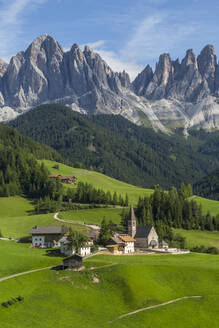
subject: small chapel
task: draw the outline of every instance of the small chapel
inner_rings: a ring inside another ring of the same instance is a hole
[[[136,222],[136,218],[133,207],[131,205],[127,222],[127,234],[131,236],[131,237],[135,239],[135,247],[141,249],[154,249],[159,248],[159,242],[157,233],[153,225],[145,226],[137,226]]]

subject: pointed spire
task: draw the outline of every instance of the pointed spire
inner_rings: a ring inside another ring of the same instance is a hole
[[[128,231],[127,231],[130,236],[133,237],[135,236],[136,232],[136,219],[134,211],[133,205],[131,205],[130,208],[128,220]]]

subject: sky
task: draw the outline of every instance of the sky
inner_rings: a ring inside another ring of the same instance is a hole
[[[161,53],[170,53],[172,59],[182,59],[185,55],[186,50],[192,48],[197,55],[206,44],[213,44],[219,57],[219,0],[213,0],[83,0],[0,0],[0,57],[8,62],[12,56],[21,50],[25,50],[36,37],[43,34],[48,34],[55,38],[65,50],[69,49],[74,42],[82,47],[87,44],[102,56],[115,72],[126,70],[130,75],[132,80],[148,63],[154,68]]]

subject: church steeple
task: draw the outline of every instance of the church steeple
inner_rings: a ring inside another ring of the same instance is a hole
[[[133,206],[131,205],[129,213],[129,216],[127,221],[128,225],[127,229],[128,231],[127,230],[128,234],[132,237],[135,237],[136,231],[136,219],[134,211]]]

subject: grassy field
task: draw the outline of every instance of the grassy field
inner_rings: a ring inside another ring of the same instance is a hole
[[[71,220],[77,222],[83,222],[81,223],[100,225],[104,217],[106,221],[113,220],[111,221],[119,225],[121,221],[121,217],[122,209],[118,208],[96,208],[98,209],[80,210],[73,211],[61,212],[59,213],[59,217],[66,220]]]
[[[24,299],[23,303],[16,304],[7,309],[0,306],[1,326],[7,328],[19,328],[23,327],[28,328],[36,327],[41,328],[57,327],[62,328],[94,328],[110,327],[117,328],[159,328],[163,327],[174,328],[203,328],[218,327],[219,316],[218,312],[219,292],[218,280],[219,276],[219,265],[218,256],[198,254],[172,256],[168,255],[146,256],[115,256],[99,255],[85,261],[90,266],[99,267],[95,270],[88,270],[77,272],[47,270],[1,282],[0,303],[21,295]],[[202,298],[183,300],[173,304],[143,312],[121,319],[116,319],[121,315],[141,308],[186,296],[194,296],[196,295]],[[106,264],[112,265],[107,267]]]
[[[53,213],[38,215],[30,215],[33,211],[34,207],[31,201],[21,197],[15,196],[16,197],[0,198],[0,230],[3,236],[3,237],[7,237],[19,238],[28,236],[30,231],[33,226],[38,225],[46,225],[44,226],[53,225],[60,225],[64,224],[53,219],[54,214]],[[76,231],[86,232],[87,228],[79,224],[75,224],[71,226]]]
[[[214,232],[207,231],[189,230],[178,229],[174,229],[174,231],[179,233],[185,237],[186,239],[186,247],[191,247],[203,245],[206,247],[210,247],[213,246],[219,249],[219,232],[214,231]]]
[[[202,205],[203,211],[203,212],[207,214],[209,211],[212,215],[216,215],[219,214],[219,201],[211,200],[204,198],[196,196],[195,196],[191,198],[196,201],[198,203]]]
[[[29,248],[29,244],[22,244],[11,241],[0,241],[0,277],[6,276],[17,273],[39,268],[55,265],[61,262],[61,258],[52,257],[46,255],[46,250],[38,249],[33,249]]]
[[[140,196],[149,196],[154,190],[148,189],[140,188],[120,181],[109,177],[100,173],[83,169],[75,168],[70,167],[63,164],[47,160],[42,160],[39,162],[43,162],[48,168],[52,174],[70,175],[74,175],[77,177],[77,181],[86,182],[92,184],[95,188],[100,188],[106,191],[110,191],[112,194],[115,190],[119,194],[124,195],[128,194],[130,204],[136,205],[139,197]],[[52,167],[56,164],[59,164],[59,169],[55,169]]]

